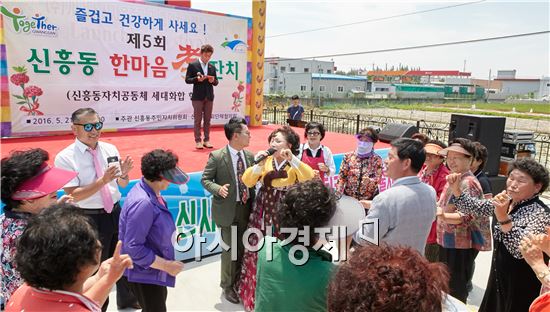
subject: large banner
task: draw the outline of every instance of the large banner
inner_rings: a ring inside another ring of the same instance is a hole
[[[201,45],[209,43],[215,49],[210,63],[216,67],[219,84],[216,88],[212,124],[222,124],[235,115],[245,116],[250,80],[250,66],[248,59],[251,19],[215,13],[150,4],[111,1],[107,2],[76,2],[40,1],[18,2],[4,1],[1,8],[7,65],[9,101],[12,136],[21,135],[51,134],[69,129],[70,113],[81,107],[92,107],[99,112],[107,129],[158,128],[193,127],[193,110],[191,102],[192,85],[186,84],[184,80],[188,64],[199,57]]]

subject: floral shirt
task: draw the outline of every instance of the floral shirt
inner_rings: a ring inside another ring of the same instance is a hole
[[[383,165],[381,157],[374,152],[370,155],[363,159],[359,158],[355,151],[345,154],[345,155],[342,161],[338,181],[336,188],[337,192],[341,194],[353,197],[359,200],[370,200],[374,196],[381,178]]]
[[[546,233],[546,227],[550,225],[550,210],[536,195],[535,197],[521,201],[515,204],[509,213],[509,217],[512,221],[512,229],[507,232],[503,232],[500,224],[496,221],[493,228],[493,237],[495,241],[502,242],[510,254],[517,259],[523,258],[519,249],[521,239],[528,233],[539,234]],[[493,215],[494,207],[491,200],[481,200],[477,198],[473,198],[464,193],[456,199],[456,208],[461,211],[487,217]]]
[[[5,303],[23,282],[23,281],[19,273],[15,268],[15,257],[17,240],[22,234],[27,225],[29,214],[10,211],[5,211],[4,215],[0,215],[1,236],[0,236],[2,246],[0,256],[1,263],[0,270],[2,280],[1,287],[1,295]]]
[[[455,206],[456,199],[452,193],[451,189],[447,183],[444,188],[438,203],[445,213],[452,213],[457,212],[461,215],[462,221],[460,224],[449,224],[437,218],[437,243],[444,248],[463,249],[469,249],[473,248],[482,251],[486,251],[491,250],[491,236],[490,225],[488,216],[476,216],[469,212],[458,211]],[[472,197],[482,199],[484,194],[478,181],[472,173],[469,171],[462,175],[460,185],[462,192],[466,192]]]

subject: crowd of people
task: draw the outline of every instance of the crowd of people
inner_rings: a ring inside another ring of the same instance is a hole
[[[477,255],[481,251],[493,251],[491,270],[480,311],[550,311],[550,270],[547,262],[550,251],[550,210],[538,197],[549,185],[549,170],[531,158],[516,159],[508,173],[505,190],[495,195],[483,171],[488,155],[487,149],[478,142],[457,138],[446,144],[421,134],[392,141],[385,161],[376,153],[377,131],[370,127],[360,130],[354,138],[357,148],[344,155],[336,185],[332,188],[324,183],[325,178],[337,175],[331,148],[322,144],[326,131],[322,123],[310,122],[305,125],[302,144],[299,134],[290,126],[280,126],[267,137],[270,150],[253,153],[248,150],[251,134],[244,118],[234,117],[223,126],[228,145],[211,152],[200,181],[212,197],[212,216],[226,245],[237,242],[236,251],[222,250],[220,280],[223,297],[249,311],[455,311],[467,302]],[[73,112],[71,119],[75,142],[56,155],[53,167],[48,165],[49,153],[39,148],[13,152],[2,160],[1,198],[4,205],[0,218],[2,287],[1,292],[6,311],[106,311],[111,287],[117,286],[117,307],[166,312],[167,287],[174,287],[177,275],[184,269],[183,263],[176,260],[173,246],[174,222],[162,193],[171,184],[186,184],[190,177],[178,167],[178,156],[169,150],[155,149],[143,155],[140,162],[142,176],[132,188],[121,206],[119,187],[127,187],[134,160],[129,157],[123,158],[115,146],[99,140],[103,124],[98,113],[89,107]],[[344,257],[334,259],[328,243],[331,239],[344,241]],[[206,116],[214,95],[206,92],[206,99],[194,99],[197,113],[200,106]],[[209,147],[209,125],[205,124],[204,140],[195,132],[197,148]],[[216,81],[214,76],[191,75],[188,82]],[[291,119],[301,115],[296,98],[288,114]],[[206,60],[200,60],[195,71],[209,72]],[[380,182],[383,177],[391,181],[391,187],[381,189]],[[344,233],[322,232],[344,226]],[[246,249],[245,245],[262,247],[257,251]],[[56,193],[63,188],[65,195],[58,199]],[[244,243],[245,231],[253,231]]]

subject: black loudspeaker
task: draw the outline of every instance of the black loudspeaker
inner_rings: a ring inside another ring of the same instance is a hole
[[[492,191],[493,196],[494,196],[506,189],[506,183],[507,177],[502,175],[498,175],[496,176],[492,176],[488,177],[488,179],[491,185]]]
[[[383,142],[388,143],[397,138],[405,137],[410,138],[413,134],[418,133],[418,129],[413,125],[407,124],[389,123],[379,132],[379,140]]]
[[[506,119],[505,117],[485,116],[474,115],[452,114],[449,131],[449,143],[455,138],[466,138],[473,141],[477,141],[484,145],[488,151],[488,159],[485,165],[484,172],[489,176],[494,176],[498,175],[499,169],[501,150]]]

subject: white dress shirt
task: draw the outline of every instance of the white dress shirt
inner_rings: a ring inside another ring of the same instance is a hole
[[[203,63],[201,59],[199,57],[199,64],[200,64],[202,69],[205,76],[208,75],[208,64]]]
[[[76,139],[74,143],[70,145],[57,154],[55,158],[55,166],[64,169],[78,172],[77,176],[66,184],[64,187],[83,187],[94,183],[99,177],[96,176],[93,157],[91,153],[87,151],[88,146]],[[117,156],[120,160],[120,154],[114,145],[99,141],[96,148],[100,157],[100,163],[103,167],[104,172],[107,168],[107,157]],[[104,208],[101,193],[99,191],[91,196],[74,203],[84,209],[97,209]],[[116,179],[107,184],[114,203],[119,201],[121,196]]]
[[[235,176],[235,181],[238,181],[238,175],[237,168],[238,154],[240,154],[244,164],[244,168],[246,171],[247,166],[246,159],[245,155],[243,151],[238,151],[230,146],[231,145],[227,145],[228,149],[230,153]],[[236,190],[236,201],[239,202],[241,201],[239,192],[238,183],[238,182],[234,186]]]

